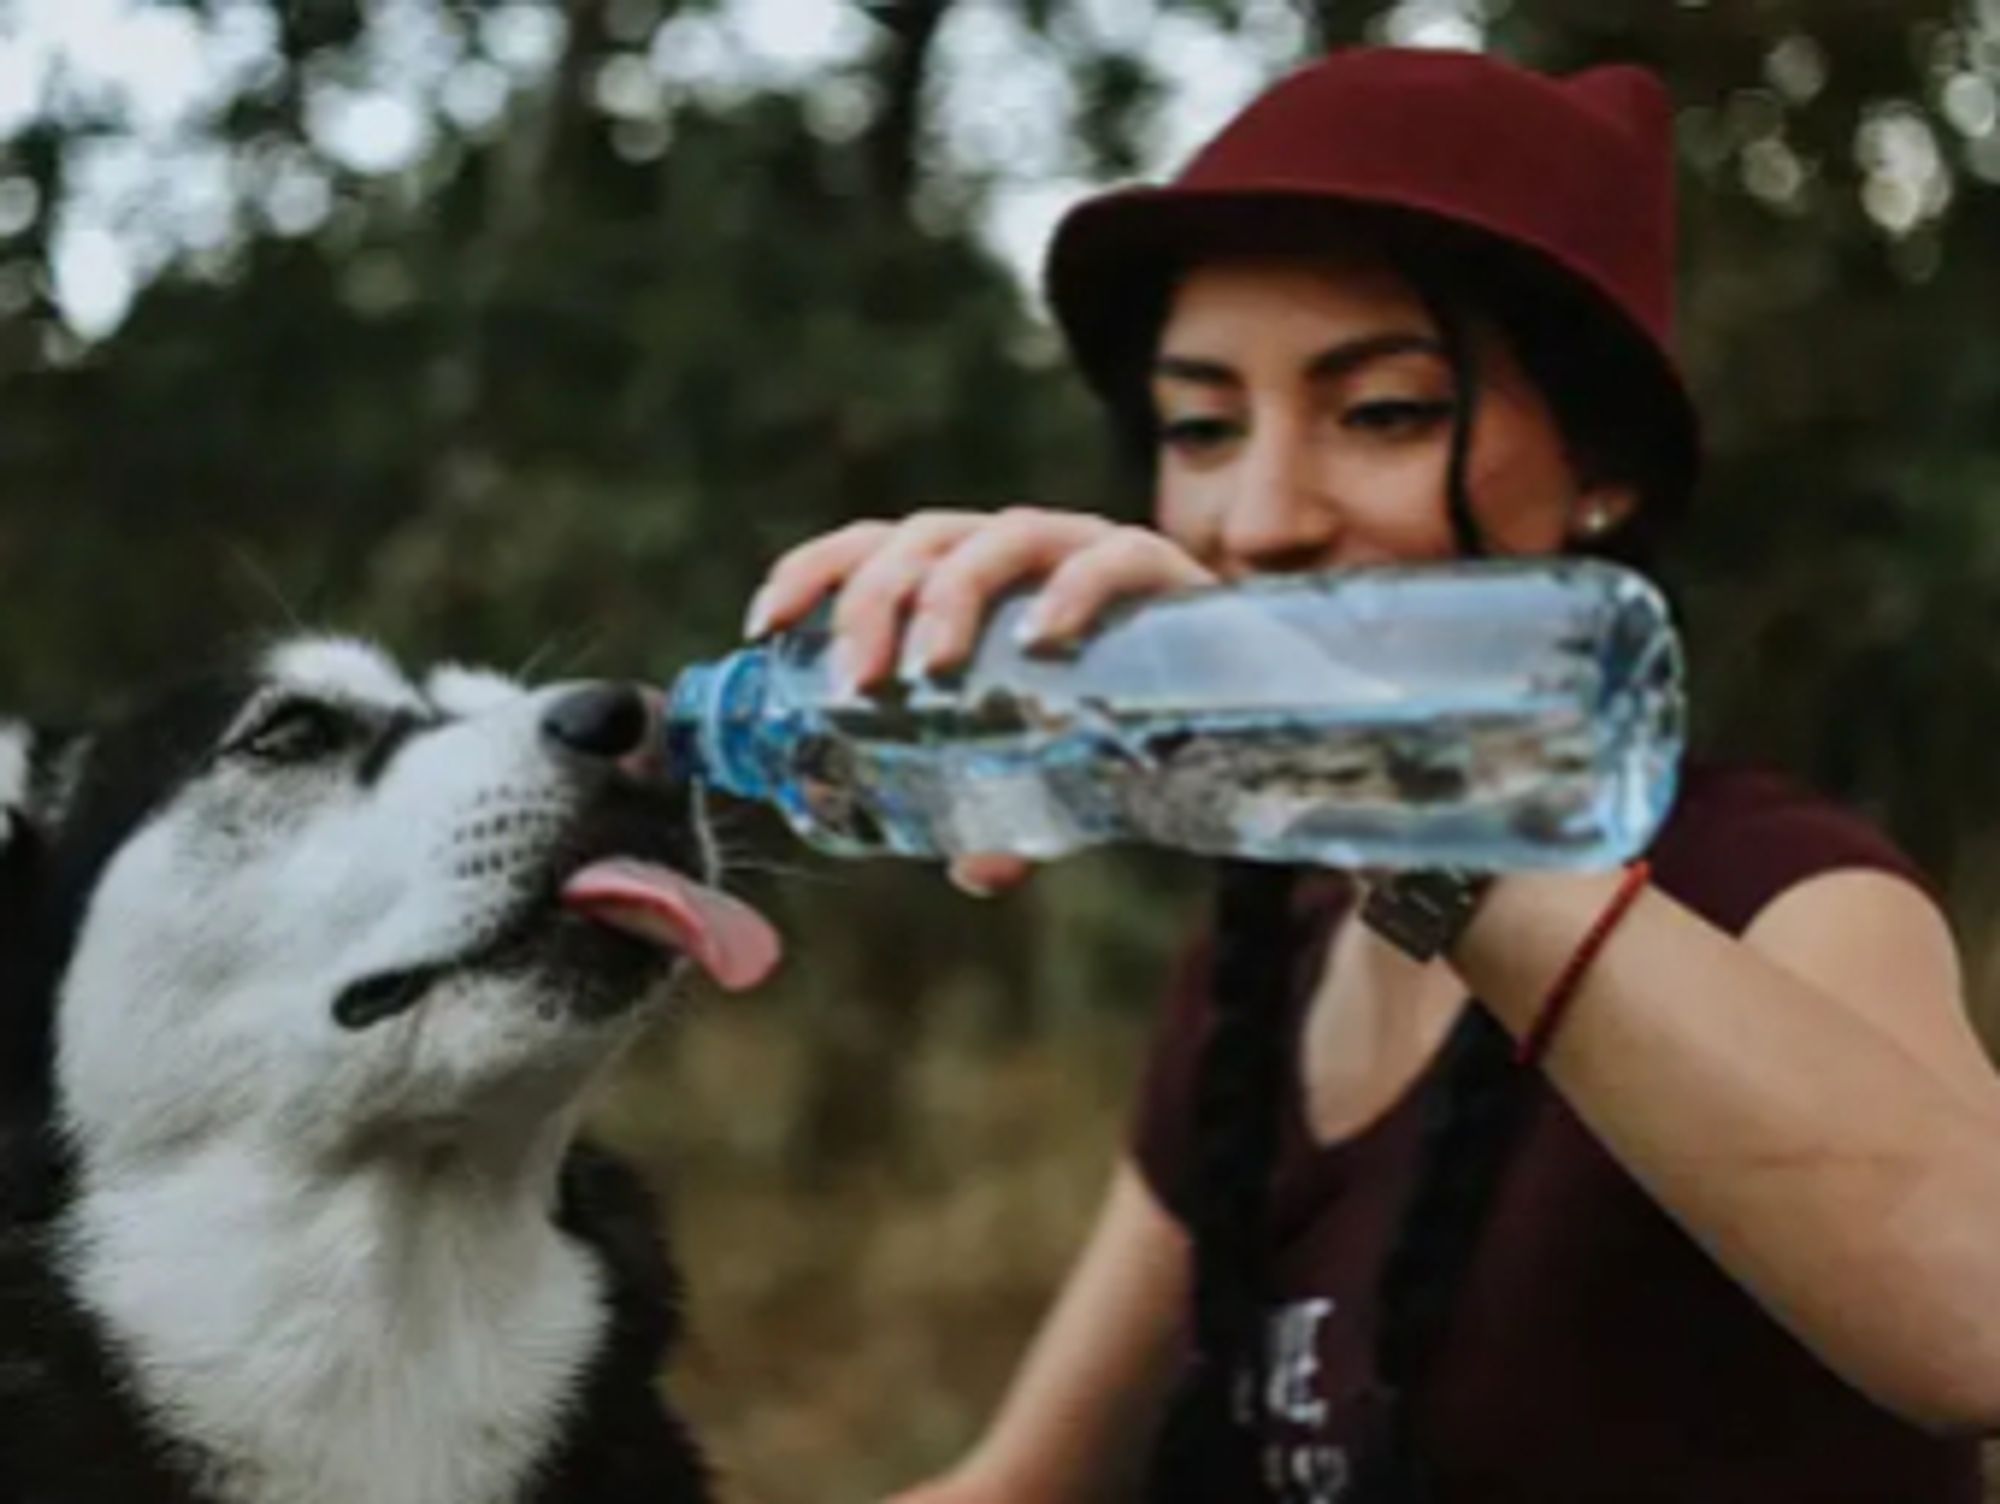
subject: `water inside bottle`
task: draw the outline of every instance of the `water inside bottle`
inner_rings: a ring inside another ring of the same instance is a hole
[[[1656,736],[1607,724],[1571,694],[1485,713],[1403,704],[1358,721],[1350,709],[1316,714],[1168,709],[1155,705],[1136,715],[1089,703],[1059,706],[991,691],[971,706],[946,700],[843,704],[793,724],[791,812],[837,848],[928,856],[997,850],[1044,858],[1133,833],[1186,850],[1336,866],[1450,864],[1486,867],[1593,867],[1614,864],[1640,847],[1655,829],[1673,785]]]
[[[681,676],[668,729],[681,761],[721,789],[777,805],[807,840],[839,854],[935,857],[992,850],[1043,859],[1107,841],[1136,840],[1197,852],[1346,867],[1604,868],[1643,849],[1671,804],[1683,738],[1679,647],[1656,590],[1628,572],[1572,561],[1255,582],[1127,607],[1066,658],[1024,652],[1010,632],[1021,598],[1000,603],[974,660],[941,683],[910,665],[879,693],[841,695],[827,681],[824,621]]]

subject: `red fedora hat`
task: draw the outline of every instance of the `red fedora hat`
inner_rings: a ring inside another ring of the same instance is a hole
[[[1246,107],[1167,185],[1120,189],[1078,204],[1059,224],[1045,264],[1045,290],[1052,312],[1085,376],[1103,393],[1130,376],[1135,341],[1154,338],[1165,282],[1179,266],[1219,247],[1251,249],[1266,235],[1295,250],[1302,232],[1358,209],[1445,226],[1457,239],[1528,269],[1529,279],[1560,299],[1550,316],[1585,319],[1603,358],[1619,363],[1605,378],[1628,377],[1663,462],[1683,493],[1691,485],[1699,454],[1699,424],[1673,352],[1675,222],[1672,107],[1658,77],[1638,67],[1608,66],[1561,78],[1539,74],[1483,54],[1357,47],[1337,52],[1279,81]]]

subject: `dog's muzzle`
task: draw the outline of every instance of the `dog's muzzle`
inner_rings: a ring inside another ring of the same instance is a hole
[[[682,807],[666,794],[656,705],[630,685],[593,684],[579,687],[553,702],[543,714],[539,732],[555,757],[575,765],[592,792],[581,803],[571,828],[549,853],[548,876],[505,923],[463,951],[365,978],[345,988],[333,1004],[334,1019],[349,1030],[366,1028],[415,1007],[434,986],[453,974],[499,964],[541,945],[565,921],[603,927],[667,957],[686,956],[726,990],[745,990],[764,980],[780,960],[780,941],[769,923],[749,905],[679,868],[687,853]]]
[[[723,891],[639,854],[615,853],[580,866],[561,883],[560,900],[569,911],[689,957],[722,987],[740,991],[758,984],[775,967],[781,950],[774,930],[755,910]],[[557,700],[543,716],[542,734],[566,754],[614,763],[618,775],[647,783],[663,774],[660,705],[634,686],[603,684],[582,687]]]

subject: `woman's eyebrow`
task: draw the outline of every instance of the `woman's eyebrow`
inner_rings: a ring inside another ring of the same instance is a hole
[[[1446,359],[1447,353],[1441,341],[1434,334],[1401,331],[1377,334],[1336,345],[1314,355],[1306,364],[1307,374],[1316,380],[1342,376],[1370,362],[1392,356],[1417,353]]]
[[[1309,378],[1320,380],[1342,376],[1372,361],[1395,355],[1418,353],[1444,358],[1447,351],[1434,335],[1405,331],[1396,331],[1365,336],[1336,344],[1314,354],[1306,363],[1305,370]],[[1151,372],[1155,378],[1207,386],[1236,387],[1242,382],[1239,372],[1222,360],[1166,353],[1156,358]]]

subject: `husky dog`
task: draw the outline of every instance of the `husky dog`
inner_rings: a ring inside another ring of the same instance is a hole
[[[58,735],[0,723],[0,1499],[12,1504],[559,1504],[691,1504],[708,1496],[699,1454],[652,1387],[675,1324],[672,1286],[637,1179],[575,1138],[581,1096],[655,1011],[682,957],[734,988],[756,983],[775,960],[775,937],[756,914],[706,884],[715,863],[691,797],[658,777],[652,713],[635,689],[594,684],[529,691],[492,674],[444,669],[415,684],[371,646],[302,638],[172,693],[95,733]]]

